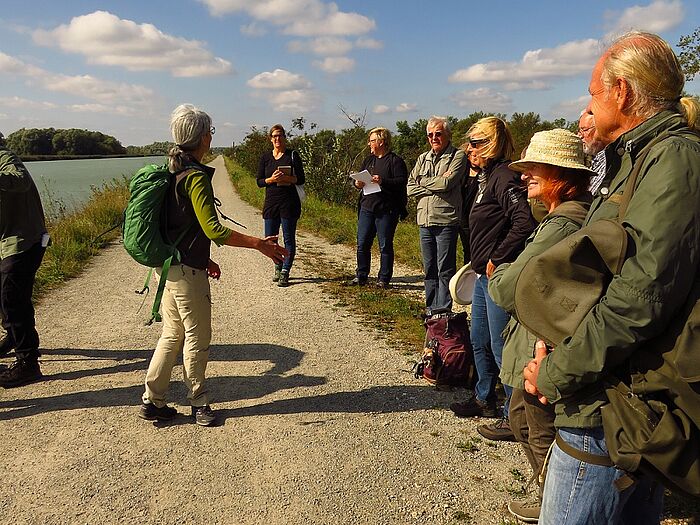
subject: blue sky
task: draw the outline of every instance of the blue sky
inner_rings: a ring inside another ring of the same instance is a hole
[[[364,115],[367,126],[384,125],[394,130],[396,120],[414,121],[435,114],[463,117],[474,111],[537,112],[544,118],[576,118],[584,106],[591,67],[609,38],[632,28],[657,32],[673,45],[700,25],[700,3],[696,0],[622,0],[571,2],[548,0],[522,2],[495,0],[487,1],[345,0],[330,2],[323,0],[3,0],[0,21],[3,35],[0,44],[0,130],[6,135],[22,127],[74,127],[103,131],[129,146],[169,139],[168,114],[178,103],[191,102],[211,114],[217,129],[214,145],[223,146],[242,139],[251,126],[290,125],[291,119],[301,116],[323,128],[340,129],[351,125],[340,108],[353,115]],[[687,92],[700,94],[700,79],[686,85]]]

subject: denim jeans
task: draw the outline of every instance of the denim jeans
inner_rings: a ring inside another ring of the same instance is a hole
[[[600,466],[583,462],[566,454],[555,443],[549,460],[539,523],[543,525],[600,525],[621,524],[636,525],[659,524],[663,508],[663,487],[647,477],[643,476],[632,486],[620,492],[613,483],[625,473],[615,467]],[[608,455],[602,427],[588,429],[568,428],[559,428],[558,433],[565,442],[577,449],[598,455]]]
[[[471,340],[478,377],[475,389],[477,400],[491,402],[496,400],[495,386],[502,362],[502,355],[504,343],[502,333],[509,321],[510,315],[504,310],[493,302],[488,293],[488,279],[486,275],[480,275],[475,284],[472,306]],[[504,409],[504,417],[508,415],[509,398],[512,390],[510,386],[504,385],[506,396],[506,401]]]
[[[376,235],[378,239],[380,255],[380,266],[378,274],[378,280],[386,283],[390,282],[393,274],[394,252],[393,240],[398,222],[398,213],[392,212],[378,214],[361,209],[358,216],[357,235],[357,263],[356,276],[361,280],[366,280],[370,272],[371,260],[371,248]]]
[[[430,314],[445,311],[450,311],[452,306],[452,300],[449,290],[449,281],[456,272],[456,258],[458,231],[458,225],[447,225],[445,226],[421,226],[419,230],[421,251],[425,275],[424,285],[426,300],[426,312]]]
[[[274,218],[270,219],[264,219],[264,236],[278,235],[281,224],[284,241],[284,247],[288,250],[289,254],[284,260],[282,264],[281,269],[289,272],[292,266],[296,251],[296,232],[297,218]]]

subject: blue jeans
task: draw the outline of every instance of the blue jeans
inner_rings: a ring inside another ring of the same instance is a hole
[[[495,386],[502,362],[502,356],[504,341],[502,334],[511,316],[504,310],[493,302],[488,292],[488,279],[486,275],[480,275],[476,281],[473,295],[471,315],[472,319],[470,335],[478,378],[475,389],[477,400],[492,402],[496,400]],[[506,400],[503,415],[507,417],[510,397],[512,390],[510,386],[504,385]]]
[[[289,272],[292,266],[296,251],[296,232],[297,218],[275,218],[271,219],[264,219],[264,236],[279,235],[280,224],[281,225],[284,239],[284,247],[288,250],[289,254],[284,260],[281,267],[282,270]]]
[[[642,477],[632,486],[620,492],[613,483],[625,473],[615,467],[600,466],[583,462],[566,454],[555,443],[548,463],[541,512],[539,520],[540,525],[598,525],[621,524],[636,525],[659,524],[663,508],[663,487],[647,477]],[[565,442],[577,449],[598,455],[608,455],[602,427],[588,429],[568,428],[559,428],[558,432]]]
[[[394,252],[393,241],[398,221],[398,215],[395,211],[382,214],[376,214],[367,210],[361,209],[358,216],[357,235],[357,263],[356,276],[361,280],[366,280],[370,272],[371,260],[371,248],[376,235],[378,239],[380,258],[380,268],[378,274],[378,280],[386,283],[390,282],[393,274]]]
[[[426,300],[426,313],[431,314],[451,310],[452,300],[449,290],[449,281],[456,272],[456,261],[458,230],[458,225],[448,225],[446,226],[421,226],[419,230],[421,251],[425,275],[424,285]]]

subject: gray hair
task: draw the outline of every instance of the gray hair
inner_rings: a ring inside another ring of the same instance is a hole
[[[426,126],[426,133],[431,128],[433,128],[439,124],[441,124],[443,129],[446,133],[449,139],[451,140],[452,133],[450,124],[447,117],[433,115],[429,119]]]
[[[181,104],[171,113],[170,127],[171,133],[175,144],[168,153],[168,161],[169,169],[172,173],[176,173],[182,170],[187,164],[186,160],[187,154],[197,149],[201,143],[202,139],[210,130],[212,122],[210,116],[203,111],[190,104]]]

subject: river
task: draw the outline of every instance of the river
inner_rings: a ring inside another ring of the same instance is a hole
[[[115,158],[95,159],[43,161],[26,162],[25,165],[30,172],[41,195],[45,208],[56,208],[51,203],[59,202],[68,209],[74,209],[85,203],[90,198],[92,187],[100,187],[105,183],[125,176],[129,178],[140,168],[149,163],[162,164],[165,160],[164,156]]]

